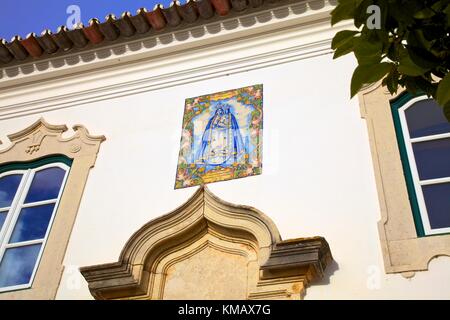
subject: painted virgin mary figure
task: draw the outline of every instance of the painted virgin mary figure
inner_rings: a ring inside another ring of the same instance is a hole
[[[245,153],[246,152],[242,137],[237,120],[228,104],[223,104],[219,103],[214,114],[209,120],[203,134],[198,152],[196,158],[198,164],[204,164],[208,166],[229,165],[240,161]]]

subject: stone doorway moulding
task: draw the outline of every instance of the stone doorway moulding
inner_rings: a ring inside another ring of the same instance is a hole
[[[79,268],[88,283],[90,291],[96,299],[227,299],[235,300],[256,299],[303,299],[306,288],[312,281],[323,277],[325,268],[333,259],[327,242],[323,237],[301,238],[282,241],[276,226],[266,215],[254,208],[227,203],[214,195],[205,187],[200,187],[188,201],[173,211],[146,224],[129,239],[122,251],[118,262]]]

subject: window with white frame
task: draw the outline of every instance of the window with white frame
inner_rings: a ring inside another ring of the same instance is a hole
[[[24,164],[9,166],[8,170],[0,171],[0,292],[27,288],[31,287],[42,254],[69,171],[69,163],[55,162],[42,164],[49,161],[40,161],[28,165]]]
[[[392,108],[403,166],[416,227],[418,235],[421,236],[450,233],[450,124],[445,117],[442,109],[435,101],[424,96],[416,97],[405,95],[392,104]]]

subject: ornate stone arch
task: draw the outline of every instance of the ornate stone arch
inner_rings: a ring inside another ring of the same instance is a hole
[[[194,195],[183,205],[171,212],[149,222],[133,234],[123,249],[118,262],[80,268],[81,272],[89,284],[90,291],[96,299],[299,299],[303,297],[306,287],[312,279],[322,277],[325,267],[332,259],[329,247],[325,239],[320,237],[297,239],[282,241],[276,226],[266,215],[254,208],[227,203],[214,195],[205,187],[200,187]]]

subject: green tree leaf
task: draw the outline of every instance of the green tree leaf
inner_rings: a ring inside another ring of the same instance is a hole
[[[345,30],[337,33],[334,37],[332,41],[332,46],[331,44],[332,49],[336,49],[352,39],[353,39],[354,36],[360,32],[357,31]]]
[[[369,15],[368,16],[367,9],[368,7],[373,4],[373,0],[363,0],[355,7],[354,14],[354,23],[357,28],[360,28],[366,21]]]
[[[437,92],[437,101],[441,106],[445,106],[450,103],[450,73],[446,73],[448,74],[440,81]]]
[[[439,1],[438,1],[434,4],[431,7],[432,10],[437,11],[441,11],[447,7],[450,3],[450,1],[448,0],[441,0]]]
[[[383,83],[382,84],[387,87],[390,93],[393,94],[397,93],[399,83],[398,82],[400,75],[398,71],[397,72],[397,68],[393,67],[390,71],[388,75],[383,79]]]
[[[408,53],[412,61],[418,66],[429,70],[430,69],[434,68],[439,65],[439,61],[437,60],[428,52],[425,49],[416,47],[408,47]]]
[[[414,14],[414,18],[419,19],[428,19],[432,17],[436,14],[435,11],[430,8],[426,8],[424,9],[419,11]]]
[[[384,77],[392,68],[392,63],[383,62],[378,64],[370,65],[361,65],[356,68],[353,74],[351,84],[351,97],[355,96],[365,84],[370,84],[378,81]]]
[[[354,43],[353,39],[350,39],[350,40],[344,43],[335,50],[334,54],[333,59],[343,56],[351,52],[353,52],[354,48]]]
[[[353,19],[353,15],[356,9],[362,1],[363,0],[339,0],[339,4],[331,13],[332,18],[331,19],[331,24],[333,25],[339,22],[344,20]]]
[[[399,72],[406,75],[411,76],[418,76],[422,75],[429,70],[420,67],[413,62],[410,57],[406,54],[400,59],[400,63],[398,69]]]
[[[420,91],[426,93],[428,97],[434,96],[436,95],[437,87],[438,87],[436,83],[430,83],[432,82],[426,80],[424,76],[417,76],[419,77],[414,77],[415,84]]]
[[[382,58],[381,56],[382,54],[383,44],[378,37],[371,37],[366,34],[360,37],[356,37],[354,40],[354,52],[360,66],[361,65],[365,65],[374,64],[380,62]]]
[[[395,93],[400,86],[413,93],[425,93],[439,102],[445,109],[448,115],[449,93],[450,92],[448,74],[450,70],[450,0],[338,0],[338,5],[332,13],[332,24],[347,19],[351,19],[360,32],[348,30],[337,34],[333,40],[332,45],[334,52],[334,59],[353,52],[357,58],[358,66],[354,72],[351,85],[351,95],[354,96],[364,84],[368,84],[383,79],[382,83],[391,93]],[[369,5],[378,5],[381,9],[380,21],[375,30],[371,13],[366,13]]]

